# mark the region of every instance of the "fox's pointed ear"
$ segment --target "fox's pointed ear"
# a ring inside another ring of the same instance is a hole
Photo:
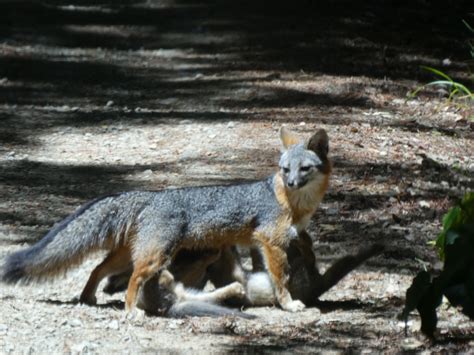
[[[329,139],[327,134],[325,130],[321,129],[315,133],[308,141],[306,145],[306,148],[313,151],[321,158],[326,158],[328,154],[329,146],[329,142],[328,144]]]
[[[283,125],[280,129],[280,138],[283,145],[284,149],[287,149],[292,145],[298,144],[301,141],[299,137],[293,132],[289,130],[284,126]]]

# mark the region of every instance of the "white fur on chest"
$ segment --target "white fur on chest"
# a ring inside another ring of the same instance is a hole
[[[311,219],[312,215],[308,215],[303,218],[296,224],[293,225],[294,227],[297,231],[299,233],[307,228]]]
[[[314,213],[319,206],[322,200],[324,194],[319,191],[324,182],[325,175],[319,175],[313,180],[308,183],[303,187],[297,190],[290,193],[289,198],[290,205],[296,210],[304,211],[308,211],[294,226],[297,230],[299,232],[305,229],[308,225]]]

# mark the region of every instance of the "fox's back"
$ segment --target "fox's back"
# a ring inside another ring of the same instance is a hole
[[[280,211],[280,207],[274,193],[273,182],[273,176],[265,180],[241,184],[182,188],[178,189],[169,189],[157,192],[151,192],[149,204],[144,208],[138,221],[138,225],[151,223],[158,234],[166,234],[166,237],[181,239],[187,244],[186,238],[192,244],[196,241],[215,243],[218,238],[241,238],[250,237],[249,233],[260,227],[275,223]]]

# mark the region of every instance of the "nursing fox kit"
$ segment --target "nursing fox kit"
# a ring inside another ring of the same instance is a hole
[[[328,157],[328,138],[325,130],[320,130],[304,142],[283,127],[279,132],[284,148],[279,161],[279,172],[266,179],[258,182],[223,186],[213,186],[167,189],[160,191],[132,191],[104,197],[88,202],[56,226],[42,239],[27,249],[14,253],[7,258],[2,271],[1,280],[10,283],[39,281],[60,275],[80,263],[85,257],[98,250],[108,250],[108,255],[92,272],[80,297],[81,303],[96,304],[95,294],[101,280],[108,276],[124,272],[132,265],[133,270],[128,285],[126,296],[126,307],[129,311],[135,306],[139,290],[144,283],[169,266],[179,251],[186,249],[191,250],[222,249],[236,245],[253,246],[259,249],[274,289],[277,302],[286,311],[299,311],[305,307],[301,301],[293,299],[288,289],[288,267],[287,250],[291,242],[303,234],[327,189],[331,167]]]

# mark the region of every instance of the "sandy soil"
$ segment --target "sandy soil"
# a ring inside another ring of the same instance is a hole
[[[258,316],[257,320],[195,318],[180,320],[148,317],[140,313],[128,318],[123,308],[123,295],[107,296],[99,292],[97,308],[80,305],[75,300],[99,256],[54,283],[23,287],[2,285],[0,289],[0,348],[2,353],[129,353],[162,351],[237,352],[381,351],[392,353],[405,350],[428,351],[467,351],[474,346],[474,324],[446,304],[441,305],[438,340],[432,343],[419,334],[419,318],[413,314],[405,334],[405,324],[397,318],[403,307],[405,291],[418,270],[438,263],[435,251],[427,243],[436,237],[442,215],[465,191],[474,189],[474,125],[468,119],[474,108],[460,102],[447,104],[440,90],[425,91],[412,100],[406,93],[433,78],[419,69],[419,64],[443,68],[458,80],[467,80],[465,60],[469,55],[462,29],[463,1],[435,8],[423,1],[398,6],[396,1],[363,1],[356,10],[343,1],[330,1],[325,7],[301,1],[292,5],[275,2],[270,8],[260,1],[250,3],[155,1],[82,2],[66,6],[54,2],[2,3],[0,54],[0,258],[39,239],[51,226],[87,200],[102,194],[128,190],[224,183],[262,178],[274,172],[279,152],[278,129],[284,123],[306,136],[319,127],[328,130],[334,170],[331,188],[310,229],[322,268],[363,244],[383,240],[389,247],[382,256],[374,258],[322,297],[321,306],[293,314],[273,308],[254,308],[247,311]]]

